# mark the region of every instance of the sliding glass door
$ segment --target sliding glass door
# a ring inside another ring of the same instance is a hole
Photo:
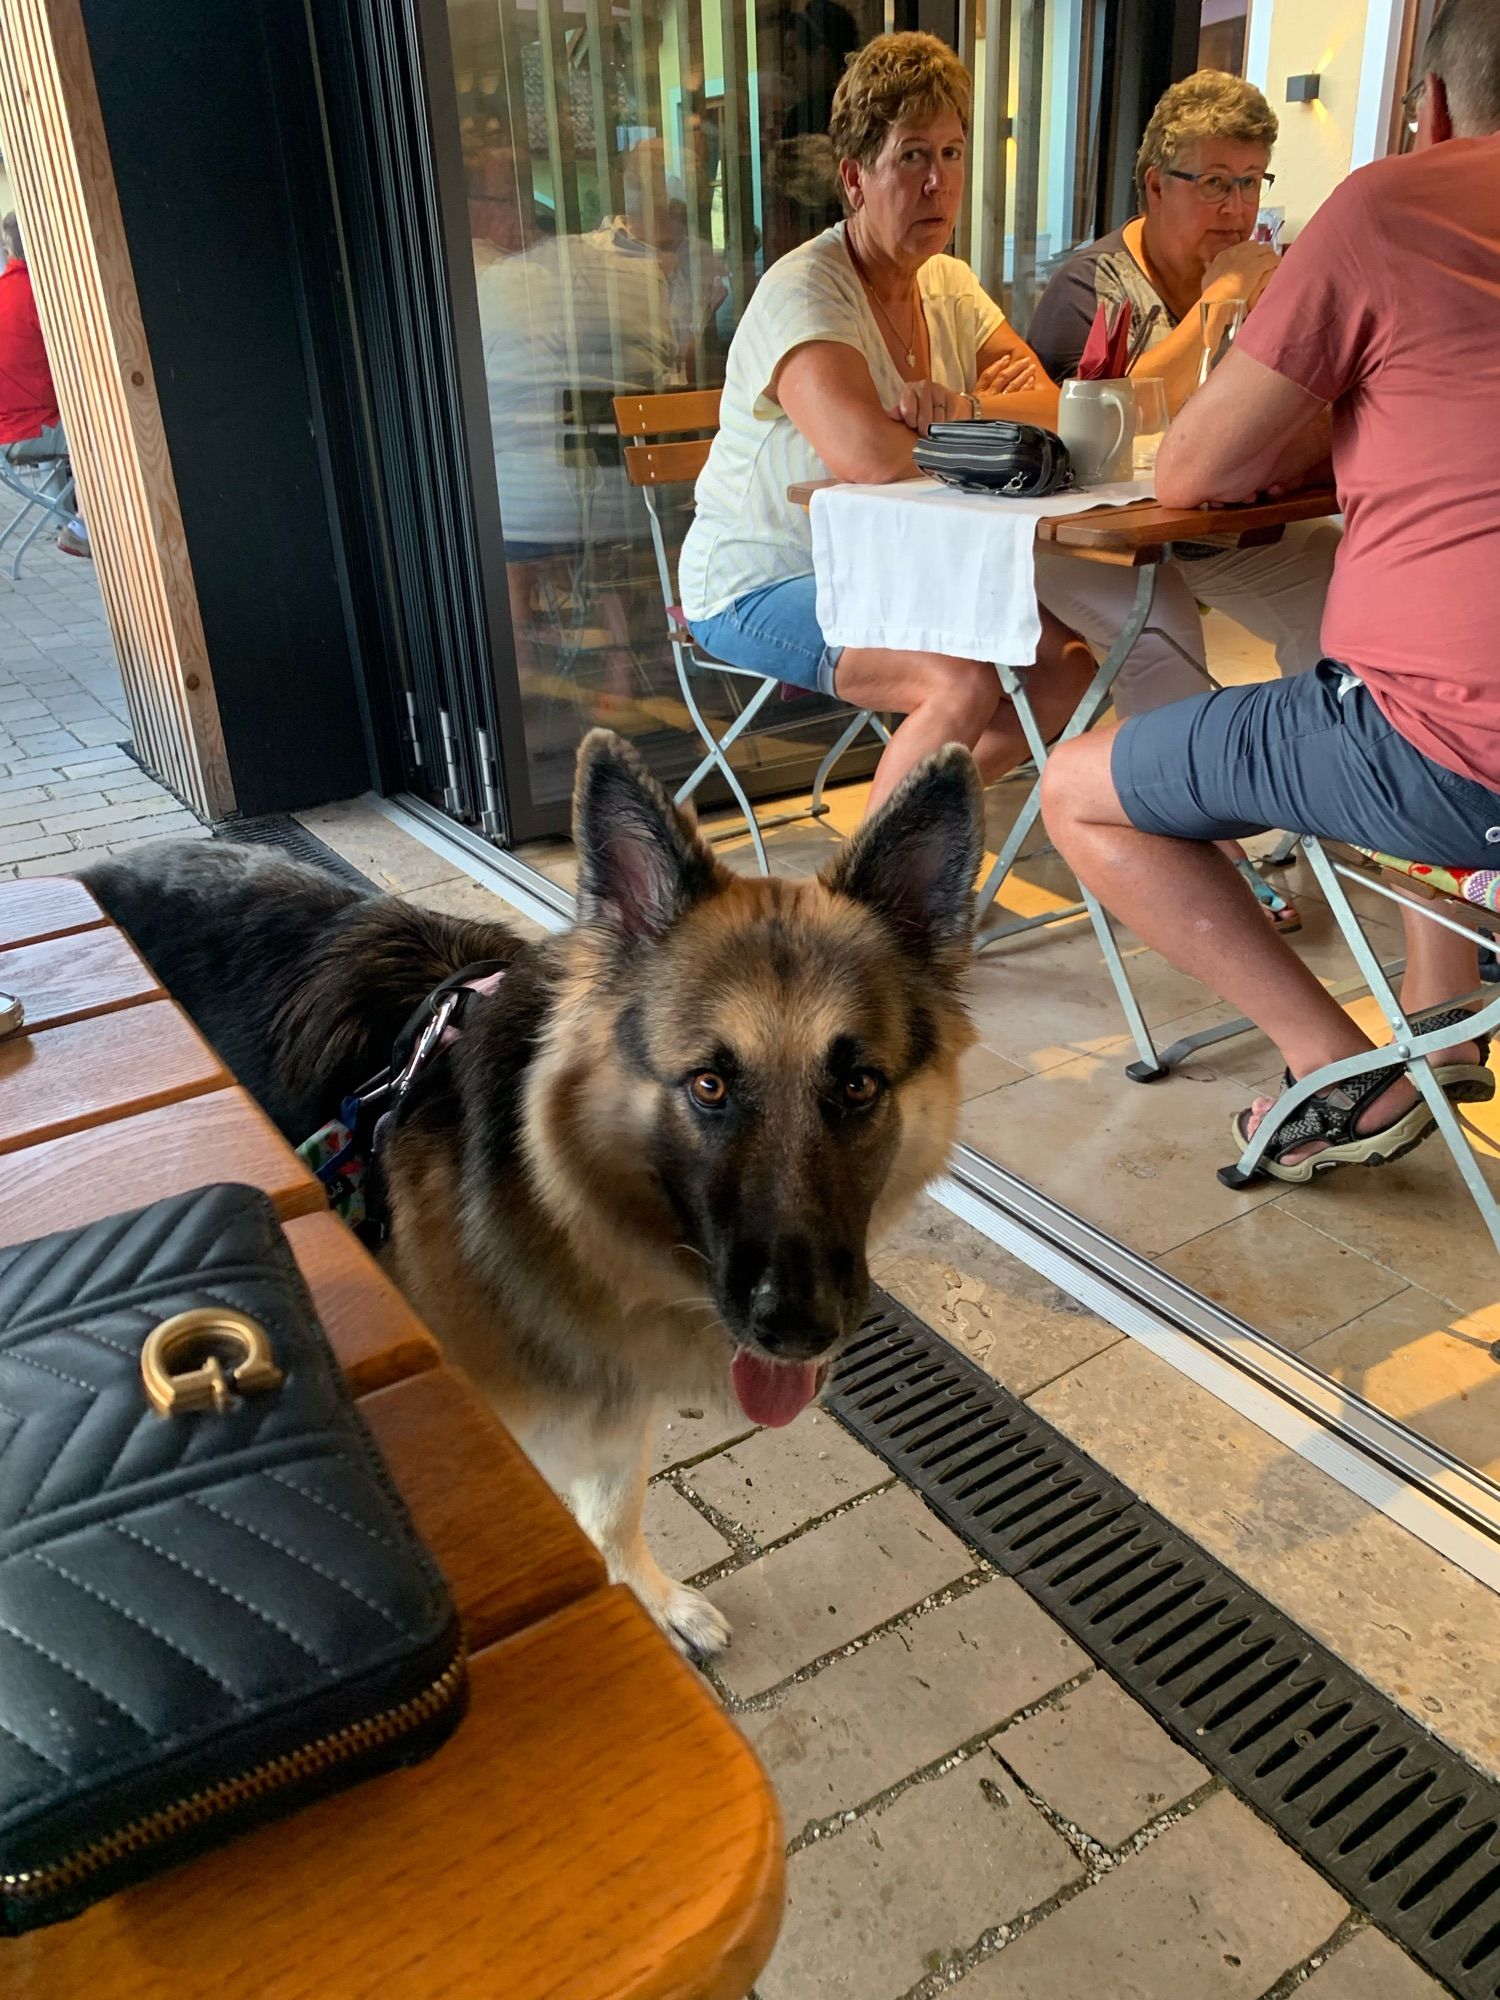
[[[839,217],[835,158],[825,132],[833,93],[848,55],[898,19],[880,0],[812,0],[800,8],[759,0],[445,0],[446,70],[428,78],[435,137],[455,150],[469,249],[449,273],[460,349],[489,432],[472,440],[475,489],[492,481],[501,542],[490,568],[507,610],[514,659],[497,665],[510,680],[522,738],[509,762],[526,792],[520,823],[550,822],[567,798],[577,740],[597,722],[632,734],[663,778],[676,781],[699,755],[666,644],[662,590],[641,496],[630,488],[610,410],[613,395],[719,386],[735,326],[766,267]],[[978,81],[971,187],[955,245],[1024,322],[1053,262],[1094,230],[1108,0],[952,0],[921,18],[962,49]],[[752,794],[790,791],[803,784],[837,727],[827,703],[772,702],[736,754]],[[692,505],[689,485],[662,492],[672,560]],[[727,721],[736,691],[722,682],[704,690],[710,712]]]
[[[1197,28],[1187,0],[822,0],[311,0],[337,233],[307,247],[310,331],[345,464],[336,468],[384,776],[506,844],[564,830],[575,746],[596,723],[630,734],[665,781],[677,783],[700,754],[666,642],[666,609],[641,496],[629,487],[610,409],[613,396],[719,386],[734,331],[767,266],[840,216],[827,114],[847,57],[877,32],[919,27],[952,42],[972,68],[976,90],[969,187],[953,245],[1023,328],[1052,268],[1070,249],[1128,213],[1129,170],[1145,109],[1172,72],[1179,14]],[[734,753],[752,797],[794,791],[806,783],[838,725],[829,703],[771,701]],[[661,489],[671,559],[692,506],[689,484]],[[703,690],[711,715],[731,719],[733,683]]]

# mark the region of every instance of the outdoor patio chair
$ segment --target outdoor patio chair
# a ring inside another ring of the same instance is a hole
[[[641,491],[648,515],[666,618],[666,630],[684,703],[706,753],[673,796],[680,805],[717,769],[730,791],[749,835],[761,874],[770,872],[762,834],[779,827],[828,815],[823,791],[838,762],[868,726],[883,744],[890,736],[882,720],[869,709],[853,712],[818,766],[808,806],[759,819],[727,753],[775,695],[797,694],[770,677],[720,661],[697,647],[677,597],[658,498],[661,489],[695,481],[707,458],[719,416],[720,391],[701,390],[651,395],[625,395],[614,397],[615,422],[627,442],[625,461],[631,484]],[[729,690],[738,712],[718,734],[703,712],[699,690],[716,680]],[[713,839],[734,838],[737,828],[710,834]]]
[[[1367,1074],[1389,1063],[1394,1050],[1406,1060],[1412,1079],[1431,1109],[1437,1126],[1500,1254],[1500,1206],[1484,1177],[1469,1135],[1487,1147],[1489,1142],[1457,1112],[1434,1076],[1430,1057],[1455,1041],[1454,1027],[1425,1029],[1405,1013],[1343,884],[1352,882],[1461,935],[1486,936],[1483,916],[1500,910],[1500,868],[1452,869],[1412,862],[1370,849],[1341,846],[1304,835],[1299,844],[1368,987],[1392,1027],[1392,1042],[1368,1053],[1322,1066],[1283,1090],[1234,1165],[1221,1169],[1218,1178],[1227,1187],[1240,1188],[1265,1177],[1259,1163],[1280,1126],[1316,1092]],[[1491,986],[1486,1000],[1472,1015],[1463,1039],[1500,1033],[1500,997]]]
[[[76,512],[75,488],[66,454],[52,450],[39,451],[40,438],[6,443],[0,451],[0,484],[22,503],[0,534],[0,550],[19,532],[34,513],[36,518],[16,547],[10,570],[12,580],[18,580],[24,556],[36,539],[50,528],[60,530]]]

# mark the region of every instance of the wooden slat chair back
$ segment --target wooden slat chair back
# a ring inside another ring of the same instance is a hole
[[[698,390],[649,395],[616,395],[613,405],[616,425],[625,443],[624,460],[630,484],[640,490],[647,511],[672,652],[682,696],[706,753],[674,796],[679,804],[688,799],[715,769],[728,787],[742,816],[762,875],[770,872],[762,834],[776,827],[828,814],[823,792],[834,767],[867,726],[883,741],[890,740],[883,722],[869,710],[854,711],[819,766],[808,807],[759,819],[729,758],[729,751],[782,686],[776,680],[713,658],[697,646],[680,606],[657,497],[661,489],[695,482],[706,463],[719,422],[720,391]],[[698,684],[707,675],[754,687],[727,728],[717,734],[700,707]],[[739,829],[733,827],[714,838],[736,838]]]

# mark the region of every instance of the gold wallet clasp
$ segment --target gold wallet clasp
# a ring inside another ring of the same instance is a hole
[[[209,1407],[220,1414],[230,1408],[235,1396],[274,1390],[282,1384],[284,1374],[274,1362],[266,1332],[255,1320],[230,1308],[212,1307],[189,1310],[160,1323],[149,1335],[141,1354],[141,1373],[147,1397],[159,1415],[172,1416]],[[201,1350],[205,1341],[232,1343],[244,1354],[227,1375],[218,1355],[212,1351],[194,1367],[177,1367],[193,1350]]]

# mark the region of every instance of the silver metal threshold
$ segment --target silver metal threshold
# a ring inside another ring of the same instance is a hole
[[[1189,1378],[1492,1589],[1500,1591],[1500,1485],[1325,1375],[985,1157],[960,1147],[949,1175],[928,1191],[941,1205]],[[572,922],[573,897],[557,883],[411,795],[372,801],[392,821],[548,930],[559,931]]]
[[[530,919],[555,932],[567,928],[573,920],[574,900],[568,890],[422,799],[406,793],[384,798],[371,792],[368,802],[405,832],[458,867]]]
[[[979,1153],[959,1148],[949,1178],[930,1191],[945,1207],[1183,1373],[1490,1587],[1500,1591],[1500,1485],[1208,1300]]]

